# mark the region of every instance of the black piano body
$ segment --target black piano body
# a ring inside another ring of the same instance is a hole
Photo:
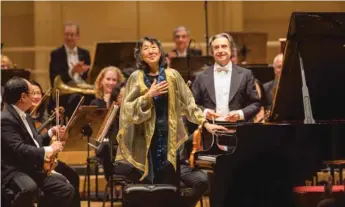
[[[324,160],[345,159],[345,13],[293,13],[290,21],[282,73],[274,100],[269,123],[262,124],[246,123],[239,123],[230,126],[236,128],[236,134],[230,139],[236,139],[236,147],[233,153],[221,151],[215,144],[208,149],[195,154],[195,160],[205,156],[214,155],[213,169],[214,173],[211,180],[211,187],[210,202],[212,207],[281,206],[288,207],[297,206],[293,193],[293,186],[304,185],[304,181],[312,178],[321,167]]]

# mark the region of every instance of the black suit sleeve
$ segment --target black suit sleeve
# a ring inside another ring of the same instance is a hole
[[[201,74],[197,74],[194,81],[192,85],[192,91],[195,101],[195,102],[199,107],[200,108],[202,109],[200,110],[204,110],[203,103],[203,98],[201,94],[201,92],[200,83],[202,74],[200,73]]]
[[[248,120],[255,116],[259,111],[261,106],[260,101],[260,99],[256,89],[254,81],[254,77],[251,71],[248,71],[247,76],[247,83],[246,92],[247,98],[249,105],[241,110],[243,110],[245,120]]]
[[[27,165],[38,166],[43,167],[45,153],[44,148],[38,148],[25,143],[22,138],[20,132],[19,134],[18,130],[20,127],[19,125],[9,119],[2,119],[1,122],[1,136],[3,147],[7,148],[9,151],[13,153],[13,155],[17,156],[18,160],[24,160]]]
[[[62,80],[66,83],[67,83],[72,80],[71,79],[68,73],[69,68],[66,68],[65,61],[61,59],[61,57],[57,51],[53,51],[52,53],[51,51],[50,64],[50,76],[51,86],[53,86],[54,80],[57,75],[61,75]]]

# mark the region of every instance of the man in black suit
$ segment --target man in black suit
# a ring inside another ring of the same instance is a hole
[[[209,46],[215,61],[215,64],[199,74],[198,74],[193,83],[192,88],[196,103],[202,108],[209,119],[216,118],[216,120],[223,121],[236,122],[242,120],[247,121],[254,117],[258,112],[260,108],[259,97],[254,84],[254,77],[251,71],[231,63],[231,57],[234,52],[235,44],[231,36],[225,33],[221,33],[214,36],[210,39]],[[207,147],[209,143],[204,143]]]
[[[231,60],[232,54],[234,54],[235,44],[231,36],[225,33],[221,33],[210,38],[209,45],[210,50],[215,60],[215,64],[199,74],[198,74],[193,83],[192,90],[196,102],[203,110],[209,120],[215,119],[220,121],[235,122],[243,120],[247,121],[253,118],[260,110],[260,100],[254,84],[254,77],[251,71],[232,63]],[[211,206],[225,206],[230,204],[225,204],[223,199],[227,194],[229,186],[225,185],[232,179],[232,172],[228,163],[221,163],[221,160],[217,161],[217,176],[223,179],[215,179],[212,183],[214,187],[211,192],[213,199],[211,201]],[[212,138],[203,134],[203,143],[204,149],[209,148],[212,142]]]
[[[14,193],[13,202],[13,207],[33,207],[33,201],[38,193],[38,188],[43,191],[44,197],[38,197],[39,205],[43,207],[52,207],[69,206],[74,196],[74,189],[72,185],[68,183],[67,179],[60,174],[54,172],[48,177],[43,170],[44,160],[49,157],[63,150],[63,142],[57,141],[46,147],[42,147],[51,141],[49,139],[59,131],[62,138],[65,132],[64,127],[54,127],[49,130],[47,134],[39,136],[31,119],[25,112],[32,106],[33,91],[32,86],[29,82],[21,78],[14,77],[5,84],[4,91],[4,95],[5,107],[1,114],[1,150],[2,154],[1,161],[1,173],[2,187],[7,193],[10,189]]]
[[[274,80],[268,82],[263,84],[263,86],[265,94],[267,101],[267,109],[271,109],[273,97],[274,89],[276,86],[280,77],[281,71],[282,70],[283,54],[281,53],[277,55],[276,55],[275,59],[274,57],[273,65],[275,77]]]
[[[180,26],[176,28],[175,28],[173,32],[173,40],[175,44],[175,49],[172,50],[169,54],[169,58],[176,57],[187,57],[187,55],[190,56],[200,56],[202,55],[202,51],[200,49],[190,48],[191,39],[190,36],[190,30],[188,29],[184,26]]]
[[[69,84],[80,84],[85,83],[90,65],[90,56],[89,52],[85,49],[81,48],[77,46],[77,42],[80,37],[80,29],[78,25],[73,23],[66,23],[64,26],[64,45],[56,49],[51,52],[50,69],[50,81],[52,87],[54,84],[54,80],[56,76],[60,75],[64,83]],[[60,98],[61,105],[66,109],[66,115],[69,116],[71,115],[80,98],[74,94],[69,96],[67,95]],[[50,103],[50,109],[52,109],[54,103]]]

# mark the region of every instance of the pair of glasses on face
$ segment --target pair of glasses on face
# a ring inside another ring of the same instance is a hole
[[[33,95],[37,95],[41,94],[42,96],[42,93],[38,92],[29,92],[26,94]]]

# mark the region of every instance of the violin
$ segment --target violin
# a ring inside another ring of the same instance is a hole
[[[54,120],[56,115],[56,111],[52,111],[52,113],[48,119],[43,122],[39,121],[40,120],[35,120],[35,126],[37,130],[37,131],[39,134],[43,134],[47,132],[48,131],[47,126]],[[65,112],[65,110],[64,108],[60,106],[58,110],[59,111],[59,115],[60,121],[62,121],[64,112]]]
[[[43,168],[44,172],[48,175],[47,176],[51,175],[52,171],[57,167],[58,161],[58,154],[53,154],[52,156],[48,157],[45,158]],[[59,126],[60,124],[60,113],[59,108],[60,110],[59,103],[59,90],[56,90],[56,104],[55,113],[56,125]],[[56,141],[60,141],[59,130],[58,130],[55,135],[51,138],[51,140],[50,144],[54,143]]]

